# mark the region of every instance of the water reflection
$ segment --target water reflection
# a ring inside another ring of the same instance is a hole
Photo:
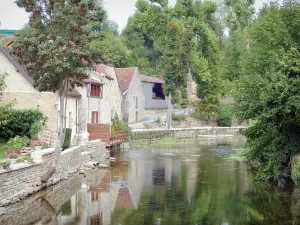
[[[4,214],[0,218],[0,224],[30,224],[93,225],[97,224],[106,225],[156,225],[199,224],[210,225],[277,224],[300,224],[300,191],[288,189],[280,190],[272,186],[254,183],[253,176],[251,172],[243,162],[228,158],[228,154],[234,149],[243,147],[245,140],[237,138],[233,139],[198,139],[193,143],[179,145],[171,148],[159,149],[132,150],[117,153],[115,165],[109,170],[100,170],[90,171],[85,177],[76,175],[70,179],[14,205],[7,207]]]

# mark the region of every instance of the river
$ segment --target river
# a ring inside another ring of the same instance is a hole
[[[69,179],[18,202],[0,210],[0,225],[40,224],[79,225],[179,225],[226,225],[261,224],[268,225],[285,224],[289,225],[300,224],[300,191],[289,187],[281,189],[269,184],[255,183],[253,174],[248,166],[242,161],[232,157],[232,153],[239,151],[244,147],[244,139],[240,137],[228,138],[209,139],[203,138],[190,141],[170,147],[160,148],[150,148],[123,150],[114,154],[115,159],[110,169],[98,169],[87,172],[85,176],[76,174]]]

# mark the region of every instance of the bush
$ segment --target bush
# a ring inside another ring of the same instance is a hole
[[[63,149],[64,150],[70,147],[71,143],[72,129],[70,128],[66,128],[66,130],[65,139],[62,147]]]
[[[296,164],[292,169],[292,175],[291,173],[292,177],[293,182],[294,180],[295,185],[299,186],[300,184],[300,163]]]
[[[39,121],[43,124],[45,124],[47,120],[47,117],[40,111],[36,109],[17,110],[15,109],[6,109],[7,113],[10,115],[8,121],[0,126],[0,136],[6,139],[7,140],[13,137],[18,136],[25,136],[30,137],[30,132],[31,128],[34,123]]]
[[[174,112],[172,115],[172,120],[176,121],[180,121],[185,119],[185,115],[176,115]]]
[[[217,122],[220,127],[231,127],[232,123],[233,117],[232,107],[230,106],[225,105],[221,105],[219,109],[219,116],[218,114]]]
[[[6,146],[7,146],[10,151],[12,150],[17,151],[21,150],[26,145],[27,141],[28,138],[24,137],[15,136],[17,137],[13,138],[12,138],[8,141]]]

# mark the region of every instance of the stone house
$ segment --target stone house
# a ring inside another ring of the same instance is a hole
[[[145,109],[145,96],[143,86],[139,72],[137,67],[130,68],[115,68],[121,90],[123,98],[122,103],[122,120],[128,123],[134,123],[140,121],[144,119]]]
[[[142,75],[140,75],[143,86],[145,97],[145,109],[166,109],[168,106],[168,101],[166,96],[164,95],[163,90],[163,85],[164,81],[158,78]]]
[[[97,65],[95,71],[91,71],[87,79],[83,80],[84,84],[82,87],[76,87],[77,91],[81,94],[82,97],[80,101],[79,108],[79,115],[82,121],[85,120],[84,126],[87,124],[103,124],[110,125],[112,121],[112,117],[116,114],[121,115],[121,107],[122,97],[119,86],[114,67],[109,66],[105,65]],[[82,130],[87,131],[87,127],[82,126]]]
[[[5,47],[0,46],[0,73],[6,73],[9,75],[5,78],[5,82],[7,86],[5,90],[0,97],[0,103],[3,104],[7,103],[12,100],[16,100],[16,105],[15,103],[14,108],[19,109],[38,109],[42,112],[48,117],[47,125],[45,129],[51,133],[51,143],[54,144],[57,136],[58,123],[59,119],[59,99],[57,93],[47,92],[40,92],[34,88],[32,78],[28,74],[26,70],[11,53],[9,47],[12,42],[10,42],[4,46]],[[76,90],[71,91],[73,92],[68,92],[67,119],[67,128],[72,128],[72,136],[76,135],[76,127],[73,122],[77,120],[76,112],[77,110],[76,105],[81,96]]]

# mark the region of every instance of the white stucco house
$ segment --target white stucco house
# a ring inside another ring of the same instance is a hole
[[[142,75],[140,75],[141,80],[143,84],[143,86],[145,97],[145,109],[166,109],[168,106],[168,102],[167,98],[164,94],[163,91],[163,87],[164,81],[158,78]]]
[[[42,112],[48,117],[48,121],[45,129],[51,133],[50,143],[54,144],[57,137],[58,123],[59,119],[58,115],[59,109],[59,99],[57,93],[47,92],[40,92],[34,88],[32,78],[28,74],[26,70],[18,61],[14,56],[9,48],[13,42],[11,40],[5,47],[0,46],[0,73],[6,73],[9,75],[5,78],[5,82],[7,86],[0,96],[0,103],[4,104],[9,102],[12,100],[16,100],[16,105],[15,103],[14,108],[19,109],[38,109]],[[72,137],[74,137],[76,133],[76,126],[74,122],[77,120],[76,112],[77,110],[77,103],[81,96],[76,90],[71,91],[73,92],[68,92],[67,96],[68,100],[67,111],[67,128],[72,128]]]
[[[139,72],[137,67],[130,68],[115,68],[118,80],[121,90],[123,99],[122,100],[122,120],[128,123],[134,123],[140,121],[144,119],[145,111],[145,96],[143,86]]]

